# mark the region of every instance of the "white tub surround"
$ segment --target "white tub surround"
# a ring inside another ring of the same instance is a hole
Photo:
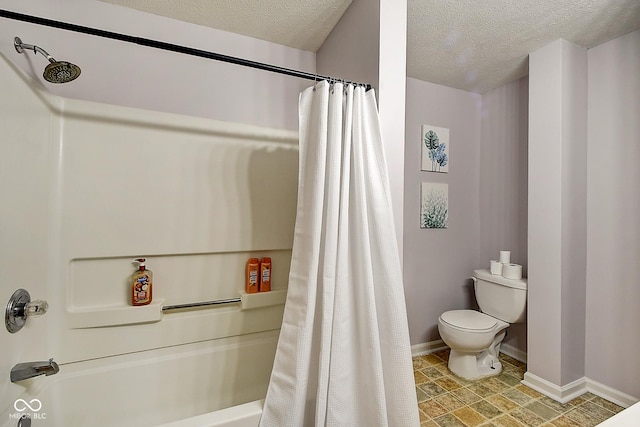
[[[296,132],[287,131],[62,98],[48,94],[0,55],[0,118],[4,137],[0,138],[0,190],[2,226],[0,230],[0,296],[5,303],[18,286],[26,288],[34,299],[45,299],[50,310],[15,334],[0,334],[0,363],[8,374],[0,380],[0,425],[16,426],[14,402],[39,400],[48,425],[152,426],[264,398],[281,323],[289,269],[295,214],[298,153]],[[268,294],[243,296],[246,259],[265,256],[273,258],[273,291]],[[154,274],[153,301],[149,306],[131,307],[131,278],[136,257],[144,257]],[[18,363],[51,359],[59,364],[60,373],[10,383],[8,371]],[[163,311],[170,306],[239,298],[237,303]],[[144,411],[139,411],[141,396],[146,403]]]

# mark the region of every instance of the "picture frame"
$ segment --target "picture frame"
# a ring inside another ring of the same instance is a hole
[[[421,199],[420,222],[420,228],[425,229],[444,229],[448,228],[448,184],[444,183],[438,183],[422,182],[421,187]]]
[[[448,173],[450,160],[449,155],[450,144],[449,133],[449,129],[425,124],[421,125],[421,170],[424,171],[439,173]]]

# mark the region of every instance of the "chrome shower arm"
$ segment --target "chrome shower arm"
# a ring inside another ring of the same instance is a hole
[[[49,63],[42,74],[45,80],[51,83],[66,83],[74,80],[81,74],[81,69],[76,65],[66,61],[57,61],[43,49],[38,46],[24,43],[22,41],[19,37],[14,37],[14,46],[17,52],[21,55],[26,50],[33,50],[35,54],[40,53],[48,59]]]
[[[18,37],[14,37],[14,47],[18,53],[23,53],[24,50],[33,50],[35,54],[40,53],[48,59],[51,64],[57,61],[47,52],[43,49],[38,46],[25,43]]]

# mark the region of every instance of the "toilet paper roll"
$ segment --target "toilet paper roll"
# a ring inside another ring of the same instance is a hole
[[[503,277],[509,279],[513,279],[518,280],[522,279],[522,266],[518,264],[508,263],[510,264],[503,264],[502,273]]]
[[[499,261],[504,264],[509,264],[510,262],[510,251],[500,251],[500,254]]]
[[[490,263],[490,270],[491,274],[496,275],[502,275],[503,269],[503,264],[500,262],[496,260],[491,260]]]

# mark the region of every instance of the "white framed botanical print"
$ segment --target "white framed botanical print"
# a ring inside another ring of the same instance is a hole
[[[449,129],[425,124],[421,126],[421,170],[425,171],[443,173],[448,173],[449,165]]]
[[[436,183],[422,182],[421,189],[421,200],[420,227],[425,229],[434,228],[448,228],[448,184],[442,183]]]

